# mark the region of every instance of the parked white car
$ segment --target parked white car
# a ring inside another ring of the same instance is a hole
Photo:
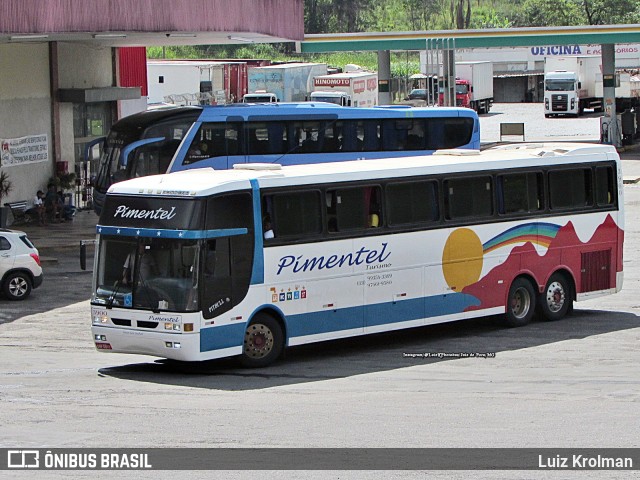
[[[30,295],[32,289],[40,286],[43,280],[43,275],[38,251],[28,238],[26,233],[19,231],[4,229],[0,229],[0,286],[6,297],[10,300],[21,300]]]

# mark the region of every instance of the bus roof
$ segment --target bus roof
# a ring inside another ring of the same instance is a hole
[[[182,115],[192,115],[196,116],[202,111],[202,107],[198,106],[185,106],[163,105],[130,115],[124,117],[116,122],[111,128],[115,130],[144,129],[149,126],[165,120],[167,118],[173,118]]]
[[[390,177],[396,178],[447,173],[462,173],[483,170],[496,170],[503,171],[511,168],[596,162],[619,159],[614,146],[582,143],[551,143],[547,144],[512,144],[493,148],[483,151],[459,149],[451,150],[441,150],[430,156],[405,157],[286,166],[281,167],[273,164],[239,164],[230,170],[214,170],[210,168],[187,170],[168,174],[137,178],[115,184],[108,191],[112,194],[143,194],[147,196],[203,196],[230,191],[250,188],[252,179],[257,181],[261,188],[303,185],[319,183],[336,183],[359,180],[365,181]]]
[[[397,118],[448,117],[455,116],[476,118],[478,114],[472,109],[456,107],[414,107],[407,105],[395,105],[351,108],[324,102],[276,102],[255,104],[251,103],[241,103],[226,105],[210,105],[204,106],[199,121],[205,122],[210,121],[220,121],[220,117],[235,116],[244,118],[257,117],[266,119],[270,117],[277,120],[290,115],[297,118],[301,118],[305,115],[335,115],[341,118]]]

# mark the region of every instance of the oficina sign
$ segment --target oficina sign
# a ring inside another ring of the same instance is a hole
[[[535,56],[567,55],[583,55],[581,47],[577,45],[559,45],[557,46],[537,46],[531,47],[531,54]]]

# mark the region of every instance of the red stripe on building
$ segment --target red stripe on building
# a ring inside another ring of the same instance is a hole
[[[147,69],[146,58],[146,47],[124,47],[118,49],[119,82],[118,86],[123,87],[141,87],[141,94],[143,97],[148,95]]]

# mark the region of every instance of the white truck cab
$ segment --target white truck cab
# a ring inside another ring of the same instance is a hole
[[[274,93],[270,93],[265,91],[257,91],[253,93],[248,93],[244,95],[243,99],[243,103],[274,103],[279,101],[277,97]]]
[[[325,102],[331,103],[343,106],[352,106],[351,96],[345,92],[339,91],[315,91],[310,94],[310,101]]]

